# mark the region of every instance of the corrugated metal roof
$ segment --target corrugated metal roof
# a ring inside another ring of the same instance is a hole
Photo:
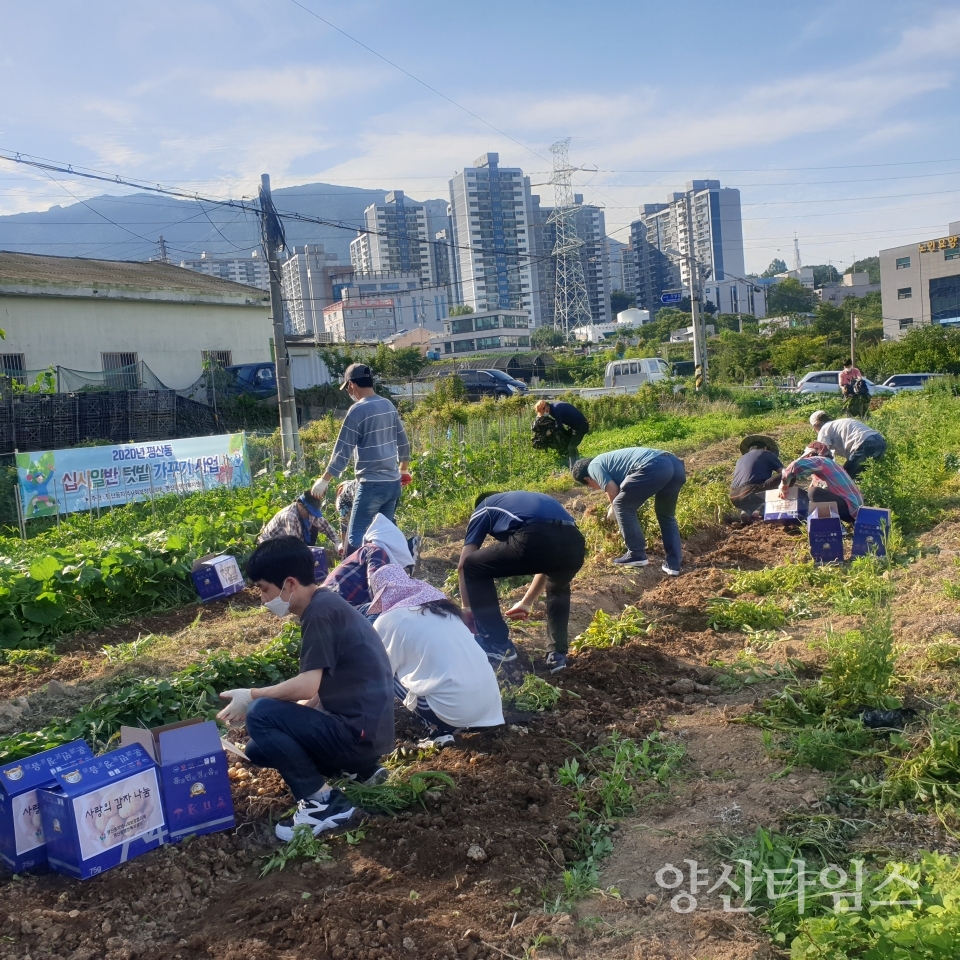
[[[170,291],[179,295],[198,295],[207,298],[222,297],[236,302],[238,298],[268,302],[269,294],[257,288],[210,276],[163,262],[132,262],[26,254],[0,251],[0,287],[13,286],[110,289],[144,293]]]

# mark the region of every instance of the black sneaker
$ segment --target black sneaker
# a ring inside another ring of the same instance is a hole
[[[275,824],[275,834],[281,841],[288,842],[293,838],[295,828],[302,825],[310,826],[314,837],[324,832],[335,829],[348,821],[355,812],[355,808],[338,789],[332,789],[329,798],[325,801],[306,799],[299,801],[294,816]]]
[[[493,665],[496,666],[516,660],[518,655],[516,650],[512,645],[504,651],[495,651],[485,650],[486,655]]]
[[[622,556],[612,561],[613,564],[620,566],[643,567],[647,566],[649,562],[648,558],[629,551]]]
[[[567,659],[566,654],[554,651],[547,654],[546,658],[546,664],[551,674],[559,672],[567,668]]]

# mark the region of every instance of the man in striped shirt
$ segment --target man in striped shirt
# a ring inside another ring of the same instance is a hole
[[[818,441],[813,441],[804,451],[801,457],[789,464],[783,471],[780,492],[785,497],[787,488],[795,484],[799,479],[810,478],[809,491],[811,503],[836,501],[841,521],[853,523],[864,500],[858,486],[848,473],[834,461],[830,448]]]
[[[355,363],[346,368],[342,389],[346,389],[354,404],[348,412],[341,427],[331,459],[325,472],[314,484],[311,493],[319,498],[324,495],[331,480],[338,478],[353,457],[358,486],[348,525],[345,553],[349,554],[361,549],[364,535],[374,518],[379,512],[393,522],[402,486],[412,481],[409,470],[410,446],[404,427],[392,402],[376,395],[373,386],[373,373],[367,364]]]

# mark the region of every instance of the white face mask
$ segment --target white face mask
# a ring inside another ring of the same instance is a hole
[[[290,600],[282,600],[282,588],[281,593],[275,598],[269,601],[265,601],[263,605],[271,612],[278,617],[282,618],[288,616],[290,609]]]

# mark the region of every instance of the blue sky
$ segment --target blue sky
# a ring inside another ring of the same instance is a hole
[[[253,195],[261,172],[271,172],[275,187],[318,180],[357,186],[403,189],[416,199],[447,196],[447,178],[485,151],[497,150],[504,165],[520,165],[539,184],[549,179],[549,143],[570,135],[572,162],[598,170],[578,176],[585,199],[605,206],[608,233],[622,240],[639,204],[656,201],[694,177],[715,177],[742,190],[747,269],[762,270],[777,254],[792,264],[793,234],[798,234],[803,262],[844,264],[884,247],[941,236],[960,211],[960,5],[887,0],[807,3],[607,2],[424,2],[248,0],[26,4],[0,0],[5,41],[0,52],[0,147],[218,196]],[[0,215],[74,202],[63,187],[41,175],[0,162]],[[444,99],[303,10],[313,10],[451,99]],[[101,186],[63,180],[76,197],[103,193]],[[537,190],[549,203],[553,188],[543,184]]]

